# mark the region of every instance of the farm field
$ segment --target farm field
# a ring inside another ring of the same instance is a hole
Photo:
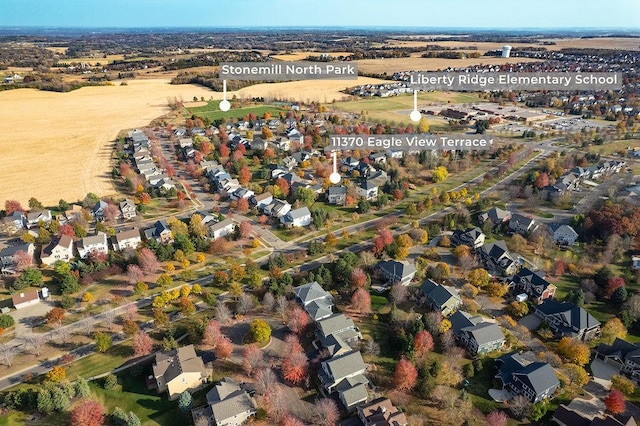
[[[0,108],[3,112],[5,122],[12,124],[3,128],[0,143],[3,159],[3,166],[0,170],[0,181],[5,183],[0,190],[0,200],[15,199],[25,205],[30,197],[35,197],[45,204],[57,204],[61,198],[70,202],[83,198],[89,191],[103,196],[115,193],[109,174],[111,167],[112,142],[121,130],[143,126],[168,111],[167,99],[175,97],[186,99],[216,94],[205,88],[191,85],[170,85],[167,80],[146,80],[142,81],[130,81],[127,86],[86,87],[67,93],[57,93],[26,89],[11,90],[0,93]]]
[[[309,56],[318,56],[322,54],[327,54],[331,56],[343,56],[348,55],[352,52],[326,52],[303,51],[297,52],[284,54],[274,55],[272,57],[279,60],[286,61],[299,61],[303,60]]]

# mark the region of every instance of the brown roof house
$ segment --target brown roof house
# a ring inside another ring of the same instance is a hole
[[[169,395],[169,400],[177,399],[182,392],[195,390],[207,382],[207,371],[201,358],[197,356],[193,345],[188,345],[174,350],[166,351],[157,353],[155,361],[153,365],[153,376],[148,378],[148,388],[156,388],[159,393],[167,391]]]
[[[35,304],[40,303],[40,299],[39,294],[37,290],[32,290],[16,293],[12,297],[12,301],[14,306],[16,310],[28,307]]]
[[[63,235],[58,238],[56,238],[49,244],[43,247],[41,253],[41,262],[46,265],[49,266],[53,264],[58,260],[67,262],[73,258],[73,239],[67,235]]]
[[[366,405],[358,407],[358,416],[363,424],[367,426],[405,426],[409,424],[404,413],[397,409],[388,398],[379,398]]]

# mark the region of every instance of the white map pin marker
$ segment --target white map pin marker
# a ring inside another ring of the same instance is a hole
[[[332,152],[333,160],[333,173],[331,173],[329,177],[329,181],[333,184],[338,184],[341,180],[341,176],[337,171],[337,157],[336,152]]]
[[[418,91],[414,90],[414,109],[410,114],[409,116],[412,121],[416,123],[420,121],[422,117],[420,112],[418,111],[417,106],[417,92]]]
[[[229,111],[231,107],[231,103],[227,100],[226,95],[226,80],[223,80],[223,99],[219,104],[219,109],[224,112]]]

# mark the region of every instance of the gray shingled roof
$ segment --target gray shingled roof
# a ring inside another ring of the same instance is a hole
[[[489,343],[504,339],[504,335],[498,325],[494,323],[488,322],[482,322],[476,325],[464,328],[462,331],[465,331],[471,334],[478,345],[479,346]]]
[[[339,314],[335,314],[327,318],[317,321],[316,326],[323,336],[328,336],[346,328],[356,328],[353,320],[347,317],[344,314],[340,313]]]
[[[224,378],[209,391],[206,396],[208,402],[211,407],[212,414],[215,422],[223,422],[243,413],[256,411],[256,406],[246,391],[243,390],[236,382],[229,378]]]
[[[346,377],[355,373],[365,370],[366,366],[359,351],[353,351],[340,356],[335,357],[323,362],[327,367],[333,380],[341,380]]]
[[[311,301],[324,298],[332,298],[332,296],[326,291],[315,281],[299,286],[298,286],[293,289],[296,297],[304,304],[310,303]]]

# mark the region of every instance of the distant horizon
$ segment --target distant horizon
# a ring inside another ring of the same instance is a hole
[[[261,0],[210,1],[206,0],[112,0],[106,5],[92,3],[84,0],[3,0],[0,28],[119,28],[233,28],[321,28],[328,27],[351,28],[445,28],[492,30],[521,28],[560,30],[572,28],[614,30],[640,30],[640,2],[636,0],[609,0],[606,5],[580,0],[536,0],[514,4],[513,0],[489,0],[481,2],[474,0],[396,0],[391,4],[385,0],[325,0],[320,3],[308,0],[271,0],[267,3]]]

